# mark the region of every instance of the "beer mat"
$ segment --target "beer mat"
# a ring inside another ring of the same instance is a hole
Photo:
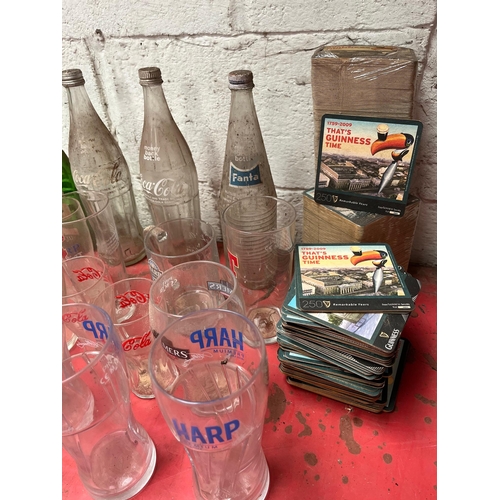
[[[298,346],[302,351],[315,356],[326,361],[358,374],[366,376],[372,375],[379,376],[384,372],[385,367],[368,362],[340,352],[303,339],[298,340],[294,338],[290,338],[285,331],[277,331],[278,339],[285,340],[293,346]]]
[[[386,412],[392,412],[395,408],[396,399],[409,350],[411,348],[411,344],[409,340],[405,338],[401,338],[399,342],[398,353],[393,368],[393,375],[389,377],[387,387],[387,403],[383,411]]]
[[[409,194],[410,184],[422,131],[422,123],[418,121],[329,114],[324,114],[322,118],[317,162],[314,201],[320,204],[385,215],[400,217],[404,214]]]
[[[382,356],[392,357],[396,341],[399,336],[397,330],[402,330],[406,322],[407,315],[390,315],[379,313],[360,313],[354,312],[350,313],[336,312],[308,313],[301,310],[297,307],[295,291],[295,284],[292,282],[282,308],[282,319],[288,325],[300,326],[313,334],[317,332],[321,334],[328,335],[334,340],[364,348],[368,351],[378,352]],[[392,334],[393,340],[388,342]]]
[[[374,388],[382,388],[386,381],[385,375],[379,378],[372,380],[365,379],[345,370],[323,361],[308,357],[302,355],[279,347],[277,354],[278,360],[285,366],[319,376],[326,374],[336,379],[350,381]],[[388,373],[387,378],[391,375]],[[392,372],[390,369],[388,372]]]
[[[345,404],[357,407],[374,413],[389,412],[394,411],[398,391],[408,350],[411,344],[406,339],[402,338],[398,349],[397,370],[394,376],[389,378],[380,398],[376,401],[369,401],[365,398],[358,397],[353,393],[346,393],[346,391],[341,391],[323,382],[313,382],[310,376],[307,378],[297,377],[297,372],[294,377],[286,375],[286,381],[291,385]]]
[[[368,380],[378,380],[385,374],[377,374],[367,373],[366,370],[361,371],[347,365],[341,361],[336,360],[326,356],[321,353],[311,349],[306,350],[301,346],[288,339],[278,330],[277,333],[277,341],[279,346],[286,350],[312,357],[316,357],[318,359],[343,370],[347,372]]]
[[[292,336],[295,335],[300,338],[320,343],[351,354],[355,356],[376,362],[387,366],[391,365],[395,355],[395,351],[385,355],[375,350],[371,350],[362,344],[357,344],[350,341],[344,342],[344,339],[339,336],[332,335],[332,332],[325,329],[302,326],[301,324],[289,323],[283,317],[281,320],[282,329]],[[397,346],[397,340],[396,338],[394,348]]]
[[[325,338],[320,335],[311,335],[311,333],[297,330],[283,326],[284,333],[295,340],[300,343],[302,340],[313,342],[313,343],[323,347],[333,349],[341,353],[352,356],[358,359],[378,365],[386,367],[392,366],[394,362],[394,356],[389,358],[372,355],[370,353],[352,346],[346,345],[332,341],[330,338]]]
[[[283,326],[288,329],[302,329],[304,333],[309,332],[311,336],[316,336],[346,345],[351,345],[363,352],[388,358],[393,358],[399,338],[408,318],[408,314],[358,313],[306,313],[297,308],[296,304],[295,285],[292,281],[281,311]],[[403,271],[406,283],[411,287],[415,300],[420,290],[420,283],[409,274]]]
[[[382,397],[383,388],[374,388],[363,386],[360,384],[350,384],[344,381],[338,381],[326,375],[321,376],[292,368],[281,362],[279,366],[281,372],[285,375],[323,388],[337,391],[337,392],[346,396],[355,397],[361,400],[369,401],[373,402],[378,400]]]
[[[308,381],[321,380],[325,383],[330,384],[334,387],[341,388],[349,392],[353,391],[361,393],[369,397],[380,397],[382,391],[387,383],[387,379],[381,379],[375,382],[366,381],[360,378],[338,376],[328,371],[319,370],[306,364],[294,363],[289,363],[285,361],[281,361],[279,365],[280,370],[286,375],[296,378],[302,378],[306,381],[306,377],[310,377]]]
[[[345,394],[341,394],[337,391],[331,389],[331,388],[314,385],[308,382],[304,382],[298,379],[287,376],[286,379],[287,383],[291,385],[324,397],[343,403],[347,405],[356,407],[375,413],[382,413],[384,406],[380,401],[367,403],[357,398],[351,397]]]
[[[308,313],[333,312],[395,313],[408,314],[414,309],[415,305],[412,295],[407,287],[401,267],[396,262],[389,245],[382,243],[369,243],[319,244],[296,244],[295,253],[295,266],[296,308]]]
[[[322,327],[318,325],[313,326],[304,324],[300,321],[289,321],[290,317],[282,313],[281,321],[284,329],[292,332],[296,331],[312,337],[310,338],[320,338],[326,341],[331,341],[334,345],[336,344],[344,346],[347,348],[350,346],[361,351],[374,356],[381,360],[386,359],[390,359],[394,357],[394,351],[390,352],[383,352],[378,350],[372,349],[370,345],[364,344],[344,335],[336,333],[335,331],[326,327]]]

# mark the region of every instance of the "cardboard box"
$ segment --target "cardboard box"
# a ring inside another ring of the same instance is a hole
[[[413,195],[409,196],[404,216],[396,217],[322,205],[314,202],[314,188],[303,192],[303,224],[302,243],[385,243],[390,246],[397,263],[407,270],[410,258],[420,205],[420,200]]]
[[[408,119],[412,119],[417,71],[417,60],[413,49],[387,46],[326,46],[314,51],[311,62],[311,79],[313,106],[315,152],[316,160],[320,137],[321,119],[324,114],[342,114],[346,115]]]

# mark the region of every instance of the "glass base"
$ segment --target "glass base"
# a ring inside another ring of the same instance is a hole
[[[91,494],[92,498],[96,500],[128,500],[136,495],[144,488],[151,478],[155,468],[156,464],[157,457],[156,448],[153,442],[152,445],[152,454],[151,458],[150,463],[143,476],[134,486],[134,487],[115,496],[111,494],[104,496],[99,495]]]
[[[272,344],[277,342],[277,333],[276,326],[281,317],[280,309],[276,307],[260,307],[250,310],[248,313],[248,318],[256,325],[263,337],[266,344]]]

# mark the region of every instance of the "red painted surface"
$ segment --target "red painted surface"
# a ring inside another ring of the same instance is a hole
[[[436,268],[410,266],[409,272],[421,281],[422,290],[418,297],[415,308],[402,334],[411,344],[398,393],[394,413],[375,414],[322,397],[288,385],[278,367],[277,345],[268,346],[270,376],[268,409],[264,428],[263,445],[271,476],[267,500],[342,499],[402,499],[428,500],[437,498],[437,349]],[[155,442],[157,453],[156,469],[149,483],[135,498],[139,500],[167,499],[194,500],[190,463],[181,445],[174,439],[161,414],[155,400],[142,400],[131,394],[133,413]],[[90,498],[82,486],[71,457],[63,450],[62,500],[86,500]],[[147,263],[143,261],[127,271],[136,274],[147,274]]]

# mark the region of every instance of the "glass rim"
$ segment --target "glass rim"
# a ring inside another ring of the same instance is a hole
[[[63,314],[64,316],[64,309],[68,309],[77,306],[83,306],[92,309],[102,315],[102,320],[108,324],[106,325],[109,329],[109,333],[106,340],[99,351],[93,351],[91,352],[99,352],[85,367],[76,372],[72,375],[63,379],[62,382],[63,385],[79,377],[84,373],[92,369],[106,353],[110,343],[114,343],[112,337],[115,333],[113,323],[108,313],[98,306],[88,303],[70,303],[68,304],[62,304]],[[85,355],[87,351],[85,351],[72,355],[69,351],[69,357],[62,360],[62,364],[75,357]],[[121,348],[121,343],[119,347]]]
[[[212,225],[206,221],[196,218],[178,218],[165,221],[157,225],[150,226],[144,237],[144,244],[146,251],[155,256],[168,259],[185,258],[200,253],[210,247],[215,239],[216,236],[215,231]],[[203,247],[191,252],[179,255],[170,255],[157,253],[150,248],[149,243],[152,230],[156,228],[164,229],[163,225],[175,223],[181,223],[182,221],[199,222],[202,227],[208,228],[211,234],[209,235],[210,239]]]
[[[84,214],[82,205],[81,204],[79,200],[71,196],[66,196],[66,194],[61,195],[64,203],[65,199],[69,201],[70,203],[66,203],[66,206],[70,208],[70,213],[64,217],[63,216],[62,223],[64,224],[70,222],[77,222],[83,219],[80,218],[76,219],[67,220],[68,218],[73,216],[80,208]],[[77,205],[75,206],[71,206],[71,201],[72,202]],[[72,192],[70,193],[66,193],[69,194],[73,194],[77,192]]]
[[[93,283],[88,287],[72,294],[62,295],[62,300],[67,300],[86,292],[87,292],[97,285],[102,281],[106,281],[104,279],[105,274],[109,274],[109,271],[105,263],[101,258],[94,255],[79,255],[62,261],[63,272],[65,271],[64,266],[69,262],[73,262],[77,260],[82,260],[87,259],[94,260],[100,263],[102,267],[101,275],[98,280],[93,280]]]
[[[291,203],[281,198],[270,196],[259,196],[249,196],[235,201],[229,204],[222,212],[221,221],[222,225],[230,229],[243,235],[255,236],[258,235],[275,234],[288,229],[297,222],[297,211]],[[292,210],[293,217],[289,222],[276,229],[256,231],[251,231],[240,229],[235,226],[230,222],[226,222],[226,215],[230,208],[252,199],[270,199],[276,201],[276,206],[283,205]]]
[[[79,199],[84,198],[87,194],[100,196],[104,202],[104,206],[100,207],[99,210],[85,216],[86,208],[79,200],[77,200],[80,204],[84,213],[83,217],[69,221],[62,221],[62,224],[66,226],[77,223],[85,221],[86,222],[98,217],[108,208],[109,204],[109,196],[105,192],[99,191],[88,191],[88,193],[82,193],[78,191],[74,191],[67,193],[63,193],[62,198],[72,198],[72,195],[78,195]],[[91,202],[96,200],[90,200]]]
[[[265,342],[256,325],[245,316],[234,311],[219,309],[205,309],[193,312],[183,316],[177,319],[163,330],[154,341],[151,347],[148,357],[148,369],[152,383],[157,387],[160,392],[173,402],[192,407],[201,407],[218,403],[223,403],[238,397],[253,385],[258,376],[263,372],[267,363],[267,352]],[[179,398],[171,394],[161,387],[157,380],[153,368],[152,358],[156,349],[161,348],[161,339],[166,332],[176,327],[179,322],[190,320],[195,317],[209,314],[214,312],[221,313],[227,315],[239,317],[245,323],[249,326],[251,330],[254,330],[259,341],[260,361],[255,371],[242,387],[226,396],[220,398],[207,401],[190,401]]]
[[[190,261],[179,264],[168,269],[161,274],[152,284],[150,291],[150,307],[152,307],[163,315],[178,319],[187,315],[179,315],[167,312],[159,308],[153,299],[153,289],[160,287],[159,283],[165,275],[167,275],[172,270],[182,270],[188,267],[204,265],[208,265],[215,268],[224,270],[232,280],[232,291],[225,300],[221,302],[217,308],[218,309],[226,305],[234,294],[236,290],[239,290],[238,282],[236,277],[229,267],[217,262],[202,260],[198,260],[194,261]]]

